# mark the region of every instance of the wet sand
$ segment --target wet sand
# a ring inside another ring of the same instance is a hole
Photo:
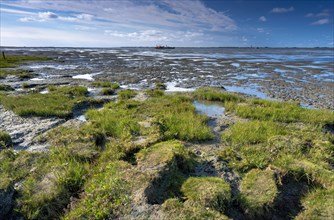
[[[88,85],[94,80],[118,82],[124,88],[143,89],[152,88],[157,80],[165,83],[170,91],[190,91],[201,86],[214,86],[223,87],[229,91],[243,93],[261,98],[275,99],[287,101],[296,101],[307,107],[334,109],[334,49],[294,49],[264,48],[260,49],[250,48],[177,48],[173,50],[157,50],[153,48],[113,48],[109,49],[99,48],[95,49],[79,48],[0,48],[7,54],[48,56],[53,59],[49,61],[34,61],[20,67],[20,68],[32,70],[39,75],[34,78],[23,81],[14,77],[10,77],[0,80],[2,84],[9,84],[16,88],[20,88],[22,83],[26,83],[42,87],[51,84],[73,84]]]

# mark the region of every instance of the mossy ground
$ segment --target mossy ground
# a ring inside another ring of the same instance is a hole
[[[33,116],[50,117],[54,116],[66,118],[71,116],[73,110],[76,105],[86,102],[93,102],[95,101],[86,97],[88,92],[86,87],[79,86],[75,87],[71,87],[67,86],[63,87],[59,87],[49,86],[49,93],[45,94],[35,93],[31,93],[27,95],[19,95],[15,96],[11,95],[0,95],[0,103],[6,108],[13,111],[17,114],[21,116]]]
[[[0,151],[0,193],[15,187],[15,194],[8,194],[13,201],[10,208],[3,215],[9,218],[15,216],[31,219],[104,219],[128,218],[147,219],[151,218],[168,219],[227,219],[237,215],[246,218],[271,218],[277,210],[277,199],[281,194],[281,178],[290,176],[299,181],[306,181],[312,191],[302,195],[301,205],[303,209],[293,216],[287,214],[286,218],[312,219],[320,216],[325,219],[333,215],[329,198],[333,197],[333,168],[334,136],[325,127],[333,125],[333,113],[326,110],[310,110],[301,108],[295,103],[283,103],[271,101],[250,100],[215,89],[205,88],[188,95],[166,95],[158,89],[146,91],[147,99],[142,101],[133,100],[134,95],[143,91],[122,90],[117,92],[120,99],[106,104],[99,110],[89,110],[86,114],[88,121],[75,127],[61,126],[52,130],[42,137],[51,144],[49,151],[41,152],[14,151],[7,149]],[[19,114],[23,106],[32,107],[31,100],[35,105],[45,109],[36,100],[43,100],[44,105],[53,106],[47,113],[40,113],[34,108],[29,115],[69,115],[75,104],[86,99],[87,89],[79,87],[50,87],[49,94],[31,94],[17,97],[1,95],[1,103]],[[231,116],[236,118],[235,123],[221,132],[221,143],[215,142],[214,134],[208,126],[208,117],[197,113],[192,98],[221,101]],[[206,145],[209,141],[214,142],[215,148],[210,154],[216,159],[215,172],[196,177],[195,167],[201,166],[199,161],[208,159],[201,155],[197,156],[192,152],[193,145]],[[240,176],[240,182],[225,177],[234,172]],[[55,105],[50,104],[60,96],[64,109],[57,109],[60,102]],[[261,116],[257,111],[262,111],[265,116]]]
[[[0,68],[13,68],[18,67],[18,65],[23,63],[27,61],[34,61],[38,60],[43,61],[43,60],[47,60],[50,58],[38,56],[14,56],[8,55],[10,56],[4,56],[6,57],[0,56]]]

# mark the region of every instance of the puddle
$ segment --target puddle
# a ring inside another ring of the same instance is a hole
[[[48,89],[41,91],[40,94],[48,94],[49,93]]]
[[[87,117],[86,119],[85,115],[81,115],[75,118],[82,122],[86,122],[87,121]]]
[[[232,86],[224,86],[224,89],[225,87],[227,91],[232,92],[236,92],[252,95],[256,96],[257,98],[266,99],[270,99],[266,94],[255,89],[251,88],[244,87]]]
[[[209,117],[217,117],[224,114],[225,110],[225,109],[222,105],[216,104],[212,102],[205,102],[201,101],[201,102],[198,101],[194,101],[193,103],[197,112],[202,114],[206,114]]]

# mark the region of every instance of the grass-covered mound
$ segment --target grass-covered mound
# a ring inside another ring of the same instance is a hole
[[[304,208],[304,209],[296,218],[297,220],[310,219],[333,219],[334,215],[333,201],[334,199],[334,190],[333,188],[329,190],[319,189],[318,189],[310,193],[302,199],[302,204]]]
[[[95,110],[88,111],[86,114],[94,126],[101,129],[109,136],[126,139],[137,135],[144,135],[153,130],[157,131],[160,135],[162,139],[176,139],[193,141],[191,140],[204,140],[211,139],[213,136],[210,130],[206,125],[207,120],[206,116],[198,114],[192,104],[191,99],[181,96],[164,96],[154,97],[142,102],[130,100],[123,100],[105,105],[104,109],[99,111]],[[147,121],[149,124],[148,128],[144,128],[139,122]]]
[[[166,219],[185,220],[183,219],[202,220],[206,219],[215,220],[225,220],[229,219],[227,216],[215,210],[202,206],[194,206],[188,203],[184,203],[178,199],[177,198],[173,198],[165,201],[162,206],[164,215]]]
[[[221,219],[276,218],[287,200],[286,195],[293,197],[293,214],[286,210],[283,217],[290,218],[311,219],[321,217],[325,219],[332,214],[330,199],[333,195],[333,169],[334,138],[327,126],[332,125],[326,110],[322,111],[312,110],[312,121],[296,120],[277,120],[271,117],[257,118],[238,115],[235,109],[239,106],[280,109],[281,103],[261,101],[253,101],[240,98],[227,98],[225,92],[221,99],[209,98],[221,101],[228,110],[231,118],[221,135],[221,142],[201,142],[210,139],[214,136],[207,124],[207,117],[196,112],[191,95],[165,95],[160,89],[147,90],[145,96],[139,91],[140,102],[132,99],[133,95],[120,96],[118,101],[105,104],[103,109],[88,111],[86,124],[72,123],[53,129],[37,139],[42,142],[47,141],[52,145],[48,151],[35,153],[25,151],[15,152],[7,149],[0,151],[0,209],[8,219],[174,219]],[[61,94],[76,103],[86,100],[86,90],[75,87],[52,87],[48,89],[51,95]],[[294,189],[287,189],[295,183],[305,184],[310,191],[295,194]],[[1,95],[1,101],[6,98],[11,96]],[[214,90],[215,96],[220,96],[218,90]],[[203,92],[211,93],[211,89]],[[288,177],[294,179],[290,183]],[[48,94],[39,94],[44,97]]]
[[[227,205],[231,198],[231,192],[230,185],[220,178],[216,177],[189,177],[183,184],[181,190],[184,194],[184,195],[187,200],[187,202],[194,206],[206,207],[218,211],[223,212],[226,208]]]
[[[194,98],[204,100],[210,101],[214,101],[229,102],[229,101],[234,102],[240,102],[245,100],[245,99],[237,95],[223,91],[223,90],[216,88],[206,87],[208,88],[201,88],[197,89],[194,93]]]
[[[262,215],[266,208],[267,208],[273,204],[278,192],[274,177],[274,172],[270,170],[263,170],[253,169],[246,174],[243,179],[240,186],[240,202],[242,206],[245,210],[248,215],[253,216]]]
[[[23,63],[27,61],[34,61],[38,60],[43,61],[43,60],[47,60],[50,58],[39,56],[16,56],[8,55],[4,56],[6,57],[0,56],[0,68],[14,68]]]
[[[123,161],[109,162],[105,167],[101,167],[94,175],[92,175],[83,188],[84,192],[82,199],[78,203],[74,205],[69,213],[65,215],[64,219],[70,219],[68,220],[77,219],[114,219],[127,212],[130,194],[129,184],[124,177],[129,168],[129,164]]]
[[[233,111],[239,116],[245,118],[261,120],[267,120],[281,122],[285,122],[289,123],[292,122],[296,122],[311,123],[317,125],[329,124],[334,125],[334,112],[329,110],[319,110],[309,109],[303,108],[296,103],[292,102],[281,102],[266,100],[261,100],[255,99],[247,102],[247,104],[238,104],[234,102],[231,102],[226,105],[227,109]]]
[[[10,85],[2,84],[0,84],[0,91],[9,91],[14,90]]]
[[[0,130],[0,150],[4,148],[8,148],[8,147],[12,146],[12,140],[10,136],[7,132]]]
[[[87,96],[88,92],[86,87],[79,86],[73,87],[66,86],[64,87],[55,87],[51,86],[53,87],[49,87],[49,93],[45,94],[33,93],[26,95],[13,96],[9,95],[8,96],[2,95],[0,97],[0,102],[4,107],[13,111],[17,114],[21,116],[36,116],[49,117],[53,116],[62,117],[70,117],[72,113],[73,109],[76,105],[88,100]]]
[[[109,88],[113,90],[119,89],[120,87],[120,85],[119,84],[106,81],[95,81],[91,84],[96,87]]]

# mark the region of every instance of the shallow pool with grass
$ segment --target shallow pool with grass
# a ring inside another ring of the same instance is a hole
[[[225,109],[221,104],[214,102],[195,101],[194,101],[193,103],[195,107],[197,112],[201,114],[205,114],[209,117],[217,117],[224,114],[225,110]]]

